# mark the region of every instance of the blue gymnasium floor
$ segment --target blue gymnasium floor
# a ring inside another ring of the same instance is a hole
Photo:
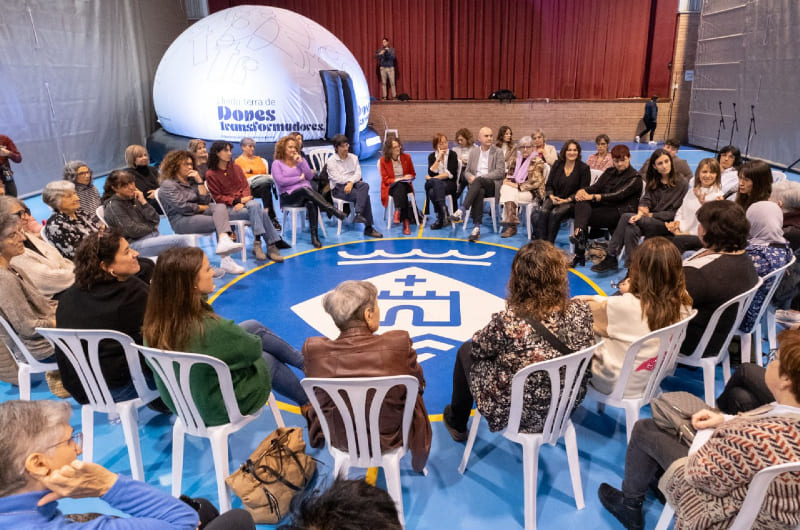
[[[379,287],[383,322],[380,330],[407,329],[414,340],[427,381],[425,402],[433,424],[433,440],[426,477],[412,471],[407,456],[401,464],[405,516],[408,529],[523,528],[522,448],[489,430],[483,421],[466,473],[461,477],[456,470],[465,445],[453,442],[441,421],[441,411],[449,399],[453,361],[458,345],[487,322],[491,313],[502,308],[509,268],[516,249],[527,241],[524,233],[502,240],[485,218],[480,243],[468,243],[462,228],[431,231],[426,227],[404,237],[396,224],[387,234],[380,199],[376,159],[362,161],[363,178],[370,183],[376,226],[387,238],[363,240],[361,226],[344,225],[341,236],[336,236],[336,225],[329,223],[323,249],[312,248],[306,232],[299,234],[296,247],[283,252],[286,263],[259,265],[250,257],[245,275],[220,279],[212,303],[218,313],[235,321],[257,318],[299,349],[308,335],[336,335],[332,322],[322,310],[319,297],[344,279],[370,280]],[[555,447],[546,446],[540,451],[537,505],[538,528],[621,528],[601,506],[595,494],[600,483],[621,484],[626,447],[623,411],[609,407],[602,416],[589,398],[574,412],[586,509],[578,511],[575,507],[563,443]],[[140,414],[140,433],[147,483],[169,492],[171,463],[171,419],[144,408]],[[212,459],[207,441],[187,437],[182,490],[189,495],[217,500]],[[131,473],[120,424],[110,424],[102,414],[95,419],[95,460],[115,472]],[[235,469],[276,426],[269,411],[230,438],[231,470]],[[571,294],[612,293],[611,282],[620,279],[625,272],[599,277],[586,267],[570,273]],[[702,373],[681,368],[663,384],[667,390],[683,389],[702,396]],[[429,143],[409,143],[405,146],[414,159],[420,185],[416,187],[418,207],[424,206],[424,181]],[[100,500],[62,500],[59,505],[64,513],[109,512],[108,506]],[[321,462],[315,485],[327,485],[332,475],[332,460],[325,449],[308,451]],[[645,503],[646,527],[654,527],[662,507],[652,496]],[[290,426],[306,426],[294,405],[281,402],[285,422]],[[633,166],[640,167],[653,150],[645,145],[631,144]],[[694,168],[709,152],[684,148],[679,153]],[[26,201],[38,220],[50,216],[48,210],[37,196]],[[52,399],[43,378],[34,380],[33,399]],[[17,399],[17,388],[0,382],[0,400]],[[556,244],[569,252],[567,233],[563,229]],[[75,404],[72,425],[80,431],[80,408]],[[593,143],[583,143],[584,159],[595,149]],[[377,473],[377,486],[386,487],[382,472]],[[718,369],[717,394],[722,390],[722,376]],[[366,471],[354,469],[350,477],[363,476]],[[162,219],[162,233],[172,232]],[[95,183],[102,190],[102,178]]]

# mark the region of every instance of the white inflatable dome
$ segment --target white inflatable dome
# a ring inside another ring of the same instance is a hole
[[[213,140],[237,141],[246,135],[260,141],[275,141],[290,131],[299,130],[308,139],[325,138],[327,111],[320,70],[341,70],[350,74],[357,103],[359,131],[366,129],[370,110],[370,99],[366,79],[355,58],[340,40],[319,24],[292,11],[266,6],[237,6],[213,14],[197,22],[181,34],[167,50],[158,67],[154,83],[154,103],[159,122],[167,132],[178,135]]]

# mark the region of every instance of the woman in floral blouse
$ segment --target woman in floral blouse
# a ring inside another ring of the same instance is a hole
[[[96,219],[80,210],[81,203],[74,184],[66,180],[49,182],[43,191],[42,199],[45,203],[55,211],[48,220],[43,231],[48,241],[66,258],[72,260],[77,246],[86,235],[97,232],[102,226]]]
[[[473,336],[473,340],[462,345],[458,353],[454,370],[454,383],[451,404],[445,407],[443,416],[444,422],[454,440],[463,442],[467,436],[466,426],[474,398],[479,411],[487,420],[491,431],[503,430],[508,421],[511,399],[511,385],[514,374],[527,365],[562,356],[549,342],[536,332],[529,321],[538,320],[571,350],[578,351],[594,344],[592,312],[584,301],[569,301],[566,255],[548,242],[535,240],[522,247],[513,260],[506,303],[506,310],[494,314],[488,325]],[[541,432],[551,401],[550,386],[544,374],[536,373],[528,379],[524,392],[525,403],[520,426],[522,432]],[[582,401],[588,380],[584,378],[577,402]]]

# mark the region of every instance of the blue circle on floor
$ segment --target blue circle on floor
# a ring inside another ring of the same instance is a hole
[[[322,307],[322,296],[341,282],[348,279],[370,281],[378,288],[382,322],[378,333],[401,328],[410,334],[426,379],[425,402],[430,414],[439,414],[450,398],[453,364],[458,347],[488,323],[492,314],[503,309],[509,271],[517,248],[484,242],[472,243],[459,239],[415,238],[378,239],[334,245],[288,256],[283,264],[270,263],[252,270],[226,284],[211,299],[216,313],[238,322],[251,318],[257,319],[299,350],[307,337],[321,335],[333,338],[338,337],[338,329]],[[572,271],[569,275],[571,294],[595,294],[600,291],[582,274]]]

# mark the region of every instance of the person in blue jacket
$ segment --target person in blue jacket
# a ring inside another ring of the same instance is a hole
[[[646,104],[643,119],[645,129],[636,135],[634,141],[638,144],[641,138],[648,132],[650,133],[650,144],[654,144],[654,134],[657,124],[657,118],[658,112],[657,101],[658,97],[654,94]]]
[[[201,522],[198,512],[185,502],[142,482],[111,472],[99,464],[78,460],[81,453],[82,433],[74,431],[69,422],[72,410],[68,402],[51,400],[29,401],[10,400],[0,404],[0,528],[21,528],[54,529],[69,528],[114,530],[123,529],[178,529],[195,530]],[[78,498],[99,497],[112,507],[129,515],[129,518],[101,515],[84,523],[76,523],[59,510],[57,500],[66,497]],[[204,528],[208,530],[225,528],[254,529],[252,517],[244,510],[233,510],[210,521]]]

